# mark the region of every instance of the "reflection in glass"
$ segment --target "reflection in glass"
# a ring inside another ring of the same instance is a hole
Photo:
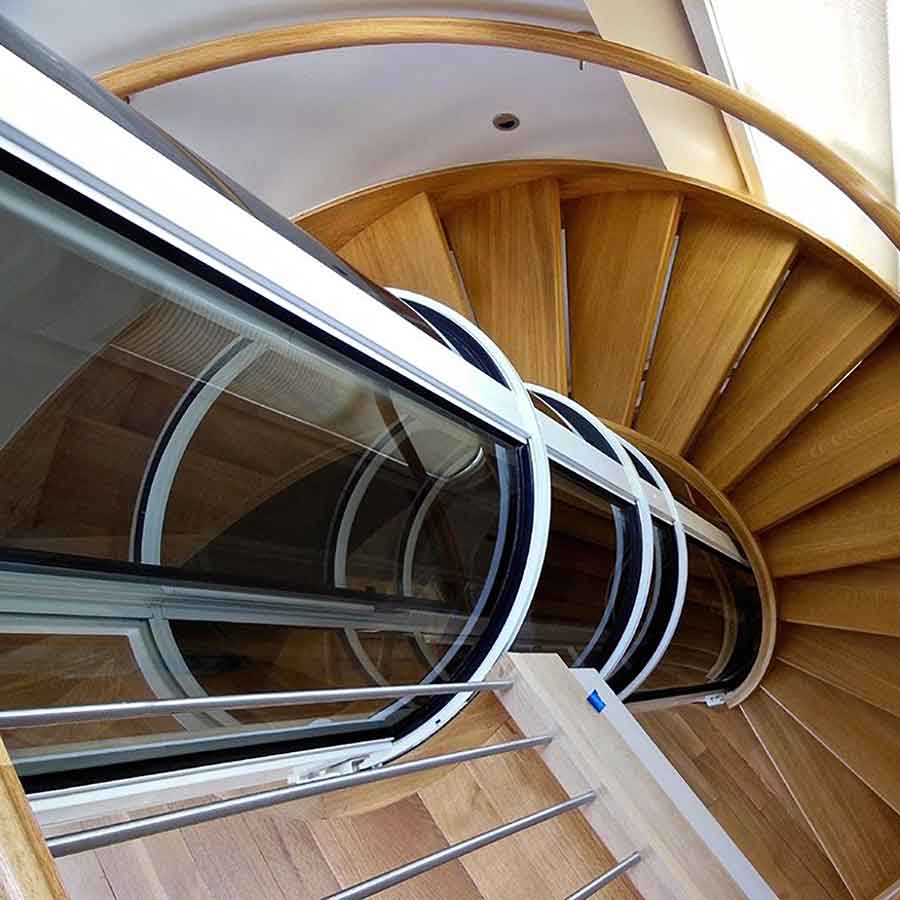
[[[359,686],[467,676],[492,642],[506,574],[521,508],[519,449],[444,411],[297,331],[12,180],[0,175],[0,348],[0,498],[0,546],[8,559],[135,579],[150,592],[140,606],[112,597],[102,615],[140,624],[147,664],[134,675],[139,697]],[[53,692],[58,642],[50,619],[47,637],[24,653],[0,642],[0,666],[20,660],[41,704],[111,699],[87,673],[79,690]],[[142,719],[135,734],[209,731],[269,722],[333,722],[329,710],[283,709],[218,713],[185,721]],[[116,655],[111,646],[67,634],[65,652],[75,658],[83,646],[84,670]],[[368,717],[379,709],[358,705],[333,712],[335,724]],[[67,613],[90,629],[96,606],[73,601]],[[408,701],[392,706],[390,727],[423,704]],[[0,705],[13,708],[23,701],[9,682],[0,688]],[[14,749],[40,737],[36,732],[10,744]],[[108,735],[90,727],[78,735]]]
[[[514,649],[558,652],[569,664],[601,667],[621,637],[633,606],[640,561],[631,529],[635,527],[636,512],[633,508],[566,474],[558,466],[551,466],[552,494],[550,533],[542,571],[529,614]]]
[[[747,674],[758,653],[761,631],[761,606],[752,571],[689,538],[688,543],[689,571],[685,603],[680,621],[668,650],[632,700],[644,699],[648,695],[714,685],[735,686]]]

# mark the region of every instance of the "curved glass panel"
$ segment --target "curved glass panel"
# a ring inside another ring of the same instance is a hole
[[[530,473],[524,449],[422,398],[149,251],[4,175],[0,177],[0,271],[2,278],[0,425],[0,554],[29,586],[4,589],[0,618],[0,667],[18,674],[0,685],[0,706],[8,708],[161,697],[392,684],[441,677],[464,681],[492,647],[518,588],[528,529]],[[38,731],[12,744],[19,771],[46,788],[74,782],[77,767],[87,780],[210,761],[203,753],[216,751],[216,760],[343,741],[402,735],[446,701],[410,700],[397,703],[210,713]],[[60,683],[60,658],[72,661]]]
[[[654,549],[653,576],[649,598],[636,634],[618,667],[607,680],[614,691],[619,692],[628,686],[643,670],[660,644],[673,612],[678,586],[678,554],[673,526],[654,520]]]
[[[761,605],[752,570],[688,538],[689,571],[686,598],[681,617],[670,646],[655,669],[644,682],[640,691],[630,696],[633,701],[713,689],[727,690],[737,686],[749,671],[756,659],[761,639]]]
[[[557,652],[571,665],[601,667],[622,636],[633,608],[641,564],[639,545],[633,534],[638,527],[636,509],[565,472],[561,467],[551,465],[552,496],[550,533],[541,576],[525,623],[513,649]]]

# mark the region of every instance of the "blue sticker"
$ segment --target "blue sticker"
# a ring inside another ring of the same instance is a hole
[[[595,689],[587,698],[587,700],[594,709],[598,712],[602,712],[605,708],[606,704],[601,698]]]

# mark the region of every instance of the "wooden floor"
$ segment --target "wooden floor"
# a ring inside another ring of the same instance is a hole
[[[535,752],[531,751],[476,762],[207,823],[59,860],[60,871],[73,900],[318,900],[373,875],[566,798]],[[389,900],[548,900],[565,897],[613,865],[612,858],[577,811],[491,846],[379,895]],[[482,696],[428,745],[422,756],[518,737],[501,705],[491,696]],[[595,896],[618,900],[636,900],[639,896],[625,876]]]
[[[698,703],[666,710],[638,714],[638,720],[781,900],[849,900],[850,896],[816,839],[770,759],[757,740],[740,710],[721,707],[712,710]]]

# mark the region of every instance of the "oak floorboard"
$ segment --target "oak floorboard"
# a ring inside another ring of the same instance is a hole
[[[391,805],[353,816],[311,821],[309,825],[320,851],[326,859],[341,887],[345,888],[448,846],[447,840],[416,793]],[[481,895],[460,861],[455,860],[384,892],[381,896],[395,900],[445,900],[449,897],[460,900],[482,900]]]
[[[521,835],[515,835],[465,856],[460,860],[484,900],[531,900],[535,897],[555,896],[538,865],[527,854]],[[422,790],[420,795],[425,806],[449,843],[454,843],[499,826],[512,817],[504,818],[478,783],[467,764],[456,767],[438,783]]]
[[[640,713],[636,718],[780,898],[820,897],[824,900],[846,900],[850,896],[772,763],[739,710],[723,708],[709,709],[699,704],[691,704],[671,709]]]
[[[202,879],[214,900],[244,900],[251,896],[256,900],[292,900],[292,895],[284,892],[275,879],[269,862],[264,857],[251,832],[244,816],[230,816],[180,829],[193,860],[197,875]]]
[[[807,818],[823,847],[856,900],[869,900],[894,881],[900,871],[900,818],[839,760],[764,691],[757,691],[741,705],[758,737],[763,744]]]
[[[312,817],[311,810],[321,811],[321,804],[309,804],[302,801],[270,809],[254,812],[243,817],[260,853],[267,863],[275,881],[289,900],[320,900],[338,891],[340,886],[329,864],[315,840],[309,822]]]
[[[463,712],[434,735],[428,742],[402,757],[404,762],[485,745],[510,720],[507,711],[493,695],[485,693],[474,698]],[[440,768],[431,771],[404,776],[384,782],[361,786],[324,795],[321,799],[324,817],[328,818],[358,814],[376,809],[424,789],[442,780],[451,768]]]
[[[57,860],[56,865],[64,886],[71,900],[88,900],[118,900],[100,864],[95,851],[89,851]]]
[[[543,875],[551,890],[550,896],[567,896],[613,866],[616,861],[588,824],[580,811],[574,811],[530,829],[519,836],[523,853]],[[467,765],[481,791],[507,821],[524,816],[556,803],[566,800],[568,796],[535,750],[487,758]],[[638,896],[626,874],[607,889],[605,896],[619,900],[635,900]],[[516,733],[510,724],[492,738],[493,743],[513,739]]]

